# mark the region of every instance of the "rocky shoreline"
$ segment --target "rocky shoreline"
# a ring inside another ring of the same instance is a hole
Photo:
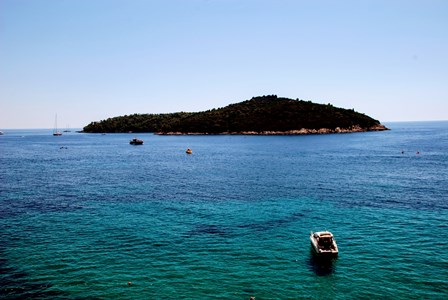
[[[300,135],[323,134],[351,133],[360,132],[381,131],[390,130],[390,129],[381,124],[380,124],[367,128],[363,128],[357,125],[353,126],[349,128],[341,128],[337,127],[334,129],[323,128],[319,129],[309,129],[303,128],[299,130],[279,131],[263,131],[259,132],[253,131],[229,132],[215,133],[191,132],[156,132],[155,135]]]

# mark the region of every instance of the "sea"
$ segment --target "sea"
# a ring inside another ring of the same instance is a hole
[[[390,131],[360,133],[294,136],[197,135],[181,136],[160,136],[149,133],[129,134],[91,134],[72,132],[52,137],[52,129],[8,130],[0,138],[0,299],[251,299],[448,299],[448,122],[434,122],[385,123]],[[321,260],[311,253],[309,236],[311,231],[331,230],[339,246],[339,257]],[[134,137],[144,140],[144,145],[134,146],[128,143]],[[189,155],[185,151],[188,147],[194,152]]]

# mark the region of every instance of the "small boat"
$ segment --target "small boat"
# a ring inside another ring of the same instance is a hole
[[[332,233],[328,231],[315,232],[311,231],[310,236],[310,240],[312,249],[313,249],[315,254],[319,256],[338,256],[338,247]]]
[[[138,138],[133,138],[130,142],[131,145],[141,145],[143,144],[143,140],[137,139]]]
[[[186,151],[187,154],[192,154],[192,151],[189,147]]]
[[[56,113],[55,120],[55,124],[53,132],[53,136],[60,136],[63,134],[58,130],[57,125],[57,115]]]
[[[2,131],[0,131],[0,135],[4,135],[4,132]]]

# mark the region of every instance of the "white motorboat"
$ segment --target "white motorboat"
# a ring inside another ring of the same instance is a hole
[[[315,253],[319,256],[337,256],[338,254],[338,247],[332,233],[328,231],[314,232],[311,231],[310,238],[311,246]]]

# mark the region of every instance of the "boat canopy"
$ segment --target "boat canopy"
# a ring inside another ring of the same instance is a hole
[[[313,234],[316,236],[319,237],[323,238],[321,237],[333,237],[333,235],[329,232],[317,232]]]

